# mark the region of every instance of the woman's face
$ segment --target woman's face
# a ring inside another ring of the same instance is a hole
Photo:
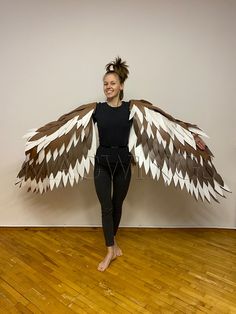
[[[103,87],[104,93],[108,100],[110,100],[118,96],[120,92],[123,88],[123,84],[121,84],[119,78],[117,74],[109,73],[104,76],[103,83]]]

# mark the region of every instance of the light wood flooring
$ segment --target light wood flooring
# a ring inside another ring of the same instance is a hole
[[[168,229],[120,228],[117,237],[117,241],[123,251],[123,255],[112,262],[109,268],[104,272],[98,272],[97,267],[98,263],[102,260],[106,252],[103,235],[101,228],[22,228],[0,228],[0,313],[44,313],[48,314],[75,313],[213,313],[221,314],[228,313],[236,313],[236,230],[218,229]]]

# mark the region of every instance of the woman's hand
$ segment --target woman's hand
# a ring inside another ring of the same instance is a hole
[[[206,146],[205,142],[200,138],[197,134],[193,133],[193,136],[195,140],[196,144],[201,150],[205,150]]]

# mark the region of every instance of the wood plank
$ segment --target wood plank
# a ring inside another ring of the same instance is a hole
[[[101,228],[25,228],[0,228],[0,313],[54,313],[56,308],[57,313],[147,313],[204,313],[231,314],[236,313],[236,235],[235,230],[214,229],[160,229],[120,228],[117,240],[123,251],[123,256],[117,258],[104,273],[97,271],[97,265],[103,258],[106,252],[103,235]]]

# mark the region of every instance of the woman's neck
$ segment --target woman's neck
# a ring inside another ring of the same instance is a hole
[[[116,98],[108,99],[107,97],[107,103],[111,106],[115,107],[120,106],[120,102],[121,102],[119,98],[120,97],[114,97]]]

